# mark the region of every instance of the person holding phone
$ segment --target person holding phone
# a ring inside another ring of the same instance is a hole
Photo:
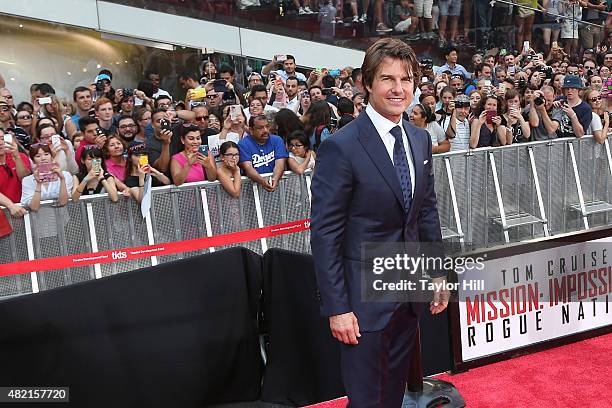
[[[29,159],[26,154],[19,152],[17,143],[13,136],[0,128],[0,193],[7,197],[12,202],[16,203],[20,202],[22,191],[22,179],[31,174],[31,164]]]
[[[482,99],[475,112],[475,118],[471,125],[470,148],[489,147],[504,145],[512,143],[512,137],[511,133],[507,131],[505,119],[501,113],[501,107],[497,96],[493,95],[489,95]]]
[[[36,134],[34,139],[34,143],[41,143],[49,145],[53,153],[55,162],[59,164],[61,170],[69,172],[71,174],[76,174],[79,169],[75,159],[75,154],[74,149],[70,142],[57,134],[56,128],[50,124],[41,124],[36,129]]]
[[[589,104],[592,109],[592,120],[590,125],[586,132],[589,135],[593,135],[595,139],[598,143],[603,144],[607,138],[610,125],[610,113],[605,108],[600,91],[594,88],[587,88],[583,94],[583,100]]]
[[[13,115],[11,111],[11,107],[5,97],[0,96],[0,128],[5,129],[14,127]]]
[[[149,164],[140,164],[146,162],[140,158],[147,154],[146,144],[139,142],[135,142],[127,150],[127,158],[124,177],[126,189],[122,191],[123,196],[132,196],[139,204],[142,200],[144,195],[145,179],[148,173],[152,178],[152,186],[155,187],[172,184],[171,180],[165,175],[153,167]]]
[[[208,149],[208,145],[202,145],[202,140],[198,126],[191,125],[183,128],[181,142],[184,146],[184,150],[172,156],[170,163],[170,168],[174,185],[179,186],[185,182],[214,181],[217,179],[217,171],[213,155]]]
[[[506,102],[507,110],[503,115],[503,117],[507,123],[507,131],[511,133],[512,143],[518,143],[529,142],[531,137],[531,130],[528,122],[523,115],[521,106],[520,97],[517,91],[513,89],[506,90],[504,97]]]
[[[221,163],[217,170],[218,179],[225,191],[232,197],[237,198],[240,196],[241,188],[241,180],[240,167],[238,166],[239,158],[239,148],[237,144],[232,141],[227,141],[220,145],[220,153]]]
[[[591,124],[592,118],[592,110],[590,106],[580,99],[580,91],[584,88],[580,77],[575,75],[565,75],[562,87],[564,96],[555,101],[552,116],[552,120],[559,124],[556,130],[560,137],[582,137]]]
[[[35,212],[39,210],[41,201],[50,200],[57,200],[57,206],[65,206],[69,199],[69,192],[72,191],[73,185],[72,175],[66,171],[62,171],[58,163],[55,162],[51,148],[47,144],[37,143],[32,145],[29,153],[35,169],[33,174],[23,178],[22,183],[22,187],[21,204]]]
[[[73,176],[73,181],[72,200],[77,201],[83,195],[90,195],[107,193],[110,200],[113,202],[118,202],[118,195],[114,177],[106,171],[106,166],[103,160],[104,155],[103,150],[95,146],[90,146],[82,151],[79,166],[79,172]]]

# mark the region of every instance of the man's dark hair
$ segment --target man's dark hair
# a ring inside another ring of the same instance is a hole
[[[479,75],[475,75],[475,79],[476,78],[480,77],[480,74],[481,74],[484,67],[489,67],[492,71],[493,69],[493,67],[489,64],[485,62],[478,64],[475,68],[475,74],[478,73]]]
[[[41,83],[37,85],[35,89],[41,93],[43,95],[55,94],[56,93],[55,90],[50,84],[46,83]]]
[[[228,65],[225,64],[221,66],[219,70],[219,74],[223,73],[227,73],[231,76],[235,76],[235,72],[234,68]]]
[[[248,124],[250,128],[253,128],[256,120],[263,120],[267,121],[268,120],[266,116],[263,114],[259,114],[259,115],[250,117],[249,120]]]
[[[262,92],[263,91],[267,93],[267,90],[265,85],[261,84],[256,84],[258,85],[253,85],[250,90],[250,95],[253,95],[258,92]]]
[[[353,102],[349,99],[345,97],[342,97],[338,99],[337,108],[339,116],[340,115],[349,114],[353,114],[355,108]]]
[[[509,76],[505,78],[503,82],[510,84],[513,86],[515,85],[514,80],[512,77]]]
[[[289,76],[285,82],[286,83],[291,80],[292,81],[297,81],[299,87],[299,83],[300,81],[296,78],[298,77],[293,76]]]
[[[99,75],[105,74],[109,76],[112,83],[113,76],[112,72],[110,70],[106,69],[102,69],[98,74]]]
[[[154,104],[157,109],[159,106],[159,101],[164,100],[162,99],[167,99],[171,101],[172,101],[172,98],[170,96],[166,95],[160,95],[155,99],[155,103]]]
[[[447,47],[444,52],[444,56],[445,58],[453,52],[453,51],[458,53],[458,49],[456,47],[450,46],[451,47]]]
[[[150,80],[150,76],[153,75],[160,75],[159,69],[151,68],[150,68],[146,70],[144,74],[145,79]]]
[[[152,98],[155,92],[156,92],[156,88],[150,80],[146,79],[140,81],[137,86],[137,89],[143,92],[148,98]]]
[[[286,56],[286,60],[293,60],[295,64],[295,57],[292,55],[287,54]]]
[[[78,86],[80,87],[75,88],[73,92],[73,100],[76,101],[77,99],[77,93],[82,92],[89,92],[91,95],[91,91],[89,88],[82,86]]]
[[[92,124],[96,124],[99,125],[99,123],[98,119],[90,116],[85,116],[80,118],[78,122],[80,132],[84,132],[85,131],[87,126]]]
[[[309,93],[312,89],[318,89],[322,91],[322,87],[318,85],[313,85],[308,89]]]
[[[306,86],[307,88],[307,82],[305,81],[298,80],[298,87],[301,86]]]
[[[365,90],[365,100],[367,101],[369,97],[369,92],[367,88],[372,87],[373,82],[382,60],[387,57],[400,60],[406,64],[407,73],[414,77],[418,77],[420,73],[419,64],[413,49],[402,40],[395,38],[385,38],[377,41],[367,49],[361,69],[362,71],[362,80]]]
[[[351,77],[351,79],[353,80],[354,84],[357,80],[358,75],[361,73],[361,68],[355,68],[352,70]]]
[[[189,71],[187,71],[180,74],[179,79],[181,79],[186,80],[191,79],[197,82],[199,82],[199,77],[195,72]]]
[[[156,108],[157,109],[153,109],[151,113],[151,119],[153,119],[154,115],[158,113],[164,113],[164,115],[166,111],[162,109]]]
[[[335,78],[329,75],[327,75],[322,78],[321,83],[322,83],[324,88],[331,88],[335,86]]]

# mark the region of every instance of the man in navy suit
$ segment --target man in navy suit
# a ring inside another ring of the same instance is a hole
[[[414,79],[419,77],[419,65],[413,50],[401,40],[384,38],[378,41],[367,50],[361,70],[368,106],[356,119],[324,141],[318,151],[317,164],[312,183],[311,244],[320,296],[322,313],[328,318],[333,336],[341,342],[341,359],[343,380],[351,408],[367,408],[372,407],[399,408],[402,402],[421,308],[418,303],[403,302],[364,302],[361,296],[362,242],[400,243],[405,242],[442,242],[434,186],[431,138],[425,130],[415,127],[402,117],[413,98]],[[448,292],[439,286],[430,305],[430,313],[441,313],[448,304]],[[435,283],[445,283],[445,273],[438,271],[427,271]]]

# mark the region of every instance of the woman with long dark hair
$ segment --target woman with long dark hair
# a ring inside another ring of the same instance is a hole
[[[140,166],[140,157],[147,154],[146,145],[142,143],[135,143],[126,150],[128,154],[125,171],[125,184],[128,190],[124,191],[124,195],[130,195],[140,203],[143,197],[145,177],[148,173],[153,177],[152,182],[153,187],[171,184],[171,180],[166,176],[153,167],[148,165]]]
[[[276,127],[277,131],[276,134],[282,137],[286,142],[289,135],[293,132],[297,130],[304,130],[304,125],[298,116],[291,110],[285,108],[276,113],[275,117]]]
[[[512,143],[512,137],[511,132],[507,132],[505,119],[503,118],[501,104],[495,95],[490,94],[481,100],[474,114],[475,118],[471,125],[470,148],[498,146]]]
[[[75,187],[72,193],[72,200],[77,201],[83,195],[89,195],[107,193],[109,198],[113,202],[118,201],[118,196],[114,178],[107,170],[103,158],[104,155],[103,150],[94,145],[90,145],[81,151],[79,166],[79,172],[73,176],[73,184]]]
[[[326,101],[313,101],[305,115],[306,119],[306,123],[304,133],[308,137],[313,150],[316,151],[322,142],[331,135],[330,129],[331,125],[331,114],[329,106]]]
[[[450,149],[450,144],[446,137],[445,132],[441,126],[435,120],[436,116],[429,106],[418,103],[414,106],[410,115],[410,121],[418,127],[426,129],[432,140],[432,154],[448,152]]]

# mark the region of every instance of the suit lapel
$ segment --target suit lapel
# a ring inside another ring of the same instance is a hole
[[[404,206],[404,201],[401,187],[391,160],[384,144],[376,129],[368,116],[364,113],[358,116],[357,120],[361,121],[359,128],[358,140],[381,174],[383,178],[393,192],[396,198],[402,207]]]
[[[410,209],[408,215],[408,219],[410,219],[416,210],[415,200],[419,192],[420,181],[422,181],[424,176],[423,173],[424,168],[423,165],[424,158],[422,154],[422,150],[418,139],[414,132],[414,127],[407,121],[403,118],[403,126],[406,133],[409,144],[415,171],[415,181],[413,197],[413,204]]]

